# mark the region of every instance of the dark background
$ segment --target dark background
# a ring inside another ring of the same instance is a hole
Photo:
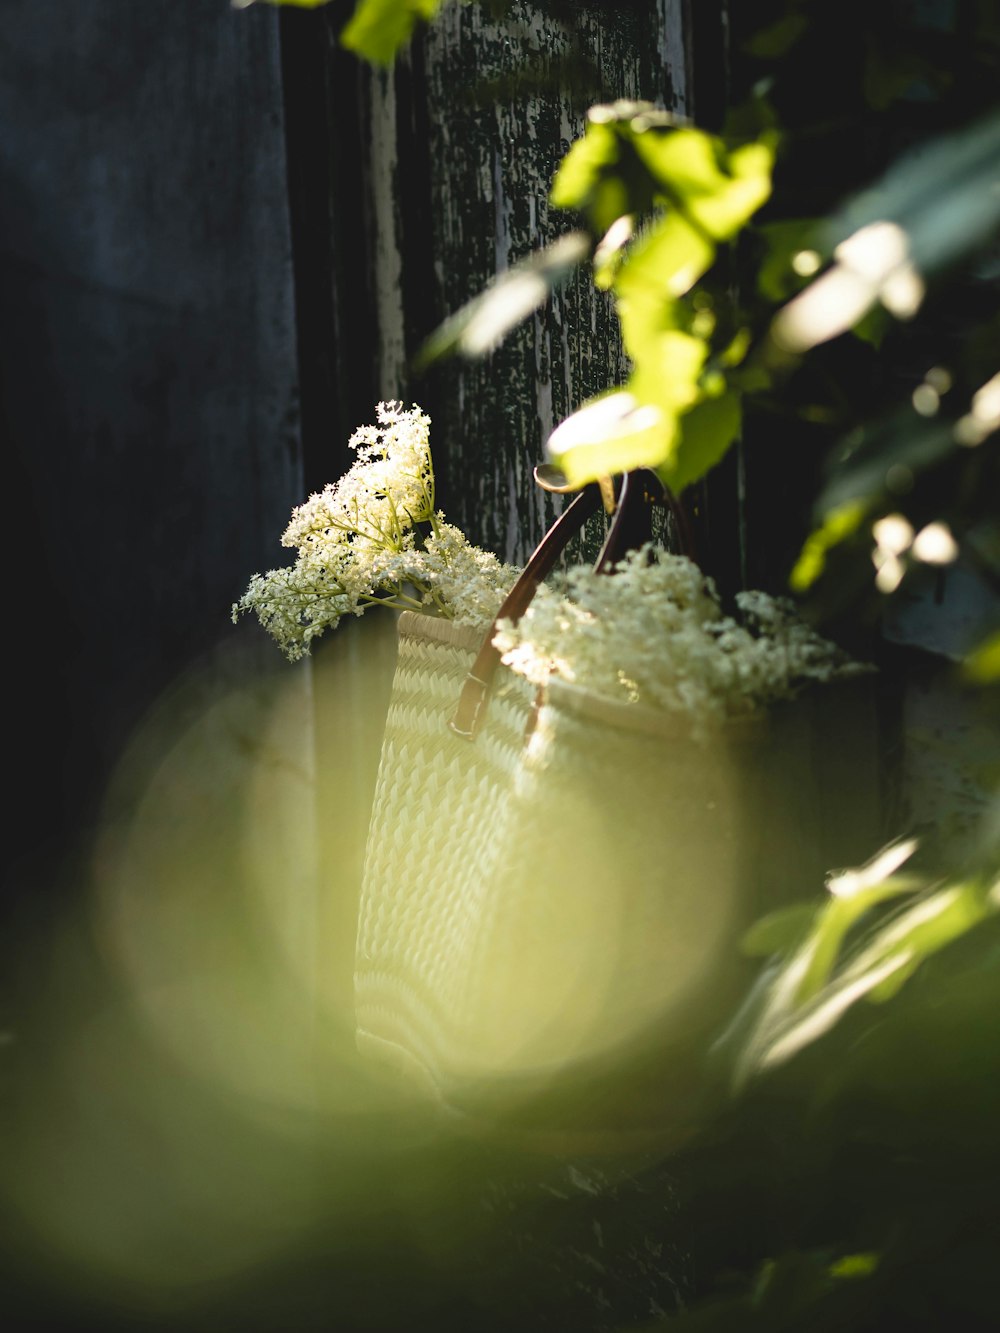
[[[135,720],[180,669],[234,639],[228,611],[251,573],[267,564],[291,505],[301,497],[303,475],[288,191],[277,13],[265,7],[238,13],[221,0],[155,0],[151,3],[7,0],[0,37],[0,421],[8,486],[8,652],[9,856],[15,898],[45,891],[95,814],[108,773]]]

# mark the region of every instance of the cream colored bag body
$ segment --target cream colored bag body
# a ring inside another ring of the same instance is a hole
[[[499,667],[472,735],[456,733],[453,724],[460,694],[479,685],[484,635],[406,611],[399,618],[399,651],[377,783],[363,881],[355,976],[358,1045],[455,1110],[523,1103],[626,1067],[679,1051],[703,1053],[706,1036],[727,1012],[734,940],[753,913],[740,884],[747,848],[739,789],[748,737],[738,728],[727,742],[697,743],[661,712],[612,702],[554,680],[539,698],[525,680]]]
[[[471,744],[447,726],[479,639],[437,619],[403,612],[399,625],[399,658],[388,715],[366,860],[355,973],[358,1044],[456,1108],[519,1088],[532,1090],[622,1051],[654,1033],[669,1047],[672,1030],[687,1039],[718,1007],[718,975],[749,912],[740,883],[747,843],[740,822],[741,741],[734,753],[690,740],[649,709],[611,703],[558,681],[550,685],[535,717],[533,689],[508,671],[495,686],[481,731]],[[706,976],[716,985],[716,1004],[707,1001]]]

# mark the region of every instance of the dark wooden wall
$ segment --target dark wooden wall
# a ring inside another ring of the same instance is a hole
[[[234,637],[228,611],[252,572],[274,563],[275,540],[302,488],[296,348],[278,18],[267,6],[241,13],[222,0],[5,1],[0,30],[0,410],[8,516],[7,709],[15,793],[10,849],[16,883],[34,883],[89,820],[119,749],[145,707],[180,670]],[[248,625],[243,646],[256,653],[258,641]]]
[[[413,396],[431,413],[442,506],[475,540],[509,558],[524,559],[551,514],[530,476],[552,427],[588,397],[623,381],[627,370],[610,302],[582,272],[482,362],[444,364],[424,376],[413,376],[408,363],[424,337],[500,272],[568,229],[574,220],[549,209],[547,200],[555,168],[572,141],[582,133],[589,105],[622,97],[648,99],[682,112],[687,106],[687,63],[681,0],[644,0],[614,5],[598,0],[571,5],[514,0],[502,6],[449,4],[436,23],[414,42],[392,72],[371,75],[365,102],[370,123],[369,184],[378,340],[378,385],[382,396]]]

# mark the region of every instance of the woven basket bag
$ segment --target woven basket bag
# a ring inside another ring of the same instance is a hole
[[[362,889],[354,974],[358,1048],[401,1073],[406,1083],[458,1115],[596,1134],[625,1133],[678,1120],[692,1069],[745,980],[732,965],[736,939],[755,912],[743,889],[749,831],[743,826],[741,793],[755,732],[741,725],[710,746],[697,742],[668,716],[638,705],[619,704],[555,679],[541,692],[499,664],[491,635],[405,611],[398,621],[398,654],[374,799]],[[500,615],[519,615],[570,533],[600,504],[599,495],[584,492],[547,534]],[[618,558],[622,540],[638,546],[642,526],[625,501],[629,477],[597,570]]]

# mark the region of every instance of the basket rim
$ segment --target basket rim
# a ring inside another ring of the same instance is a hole
[[[551,676],[542,688],[541,706],[550,704],[628,732],[689,744],[694,743],[693,720],[683,713],[671,713],[642,704],[613,699],[557,676]],[[490,628],[489,624],[479,628],[420,612],[402,610],[398,618],[398,638],[437,643],[471,653],[478,652]],[[705,732],[705,743],[722,740],[726,743],[748,744],[761,739],[768,731],[767,711],[759,710],[754,713],[709,724]]]
[[[478,651],[490,627],[487,623],[480,628],[467,624],[459,624],[445,618],[406,609],[398,613],[397,632],[399,638],[423,639],[470,651]]]
[[[544,703],[550,703],[576,713],[628,731],[688,743],[694,741],[693,720],[686,715],[653,708],[645,704],[615,700],[557,676],[549,677],[544,689]],[[750,743],[763,737],[768,729],[768,718],[766,712],[759,710],[750,714],[709,723],[705,731],[705,740],[709,742],[721,739],[729,743]]]

